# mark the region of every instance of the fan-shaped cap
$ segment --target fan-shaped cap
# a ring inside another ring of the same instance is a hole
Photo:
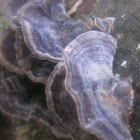
[[[89,26],[89,21],[84,22],[84,23],[77,21],[72,21],[66,13],[64,6],[64,1],[62,0],[29,0],[22,3],[18,3],[16,9],[18,9],[14,11],[14,15],[12,18],[13,24],[13,28],[21,28],[20,25],[21,23],[24,37],[24,39],[28,47],[32,52],[35,55],[39,58],[45,60],[47,59],[51,61],[56,62],[62,61],[62,57],[61,54],[63,50],[69,42],[70,43],[76,37],[80,34],[93,28],[93,22],[91,25],[91,21],[90,19],[90,24]],[[10,8],[8,9],[14,9],[14,5],[10,5],[12,0],[6,3]]]
[[[65,62],[66,74],[66,78],[65,83],[66,89],[73,98],[76,104],[79,120],[82,127],[89,132],[94,134],[98,137],[105,140],[113,139],[122,140],[132,140],[132,138],[126,122],[124,121],[126,118],[126,114],[124,113],[123,104],[120,103],[121,101],[127,103],[127,111],[131,107],[132,99],[132,88],[130,80],[125,80],[125,84],[120,88],[123,90],[117,90],[118,87],[120,87],[120,80],[114,77],[112,70],[112,63],[114,58],[115,50],[117,46],[116,40],[111,36],[101,32],[94,31],[90,31],[80,35],[67,46],[64,50],[63,54]]]
[[[62,61],[62,59],[61,54],[66,45],[72,41],[76,36],[88,30],[87,24],[80,22],[74,22],[69,18],[65,14],[64,10],[61,10],[63,5],[62,6],[62,2],[59,2],[55,0],[52,2],[48,2],[50,6],[45,6],[49,8],[47,11],[43,10],[38,3],[39,2],[34,2],[25,4],[20,10],[17,15],[18,19],[22,25],[22,29],[25,41],[27,45],[32,52],[34,54],[41,59],[47,59],[54,62]],[[58,18],[61,14],[66,16],[66,18],[61,18],[62,21],[54,20]],[[54,13],[58,13],[55,16]],[[48,11],[47,15],[46,13]]]
[[[78,139],[83,140],[91,140],[95,139],[95,136],[88,133],[81,128],[79,123],[76,111],[76,107],[74,102],[72,98],[65,89],[64,81],[65,79],[66,73],[64,65],[62,62],[58,63],[54,70],[48,79],[48,82],[46,86],[46,92],[48,108],[51,113],[56,120],[60,127],[61,127],[65,130],[76,140]]]
[[[0,40],[0,63],[4,66],[10,71],[20,74],[24,74],[24,72],[23,68],[19,65],[17,60],[16,59],[16,52],[14,47],[15,37],[15,32],[13,30],[9,29],[10,30],[5,31],[2,36]]]
[[[38,124],[44,125],[52,131],[56,137],[62,137],[60,138],[70,137],[59,128],[58,127],[52,118],[51,114],[48,111],[46,104],[45,96],[44,91],[44,86],[37,84],[31,82],[27,77],[23,76],[21,76],[11,73],[4,69],[1,69],[0,80],[0,109],[3,113],[8,115],[11,117],[22,119],[28,121],[32,120]]]
[[[15,46],[17,54],[16,52],[16,54],[17,60],[20,66],[21,65],[23,67],[25,72],[32,81],[44,84],[46,84],[47,80],[47,78],[53,70],[55,65],[55,64],[49,61],[45,60],[40,60],[33,55],[28,48],[24,41],[22,32],[20,28],[19,29],[15,29],[17,30],[16,35],[16,41]]]

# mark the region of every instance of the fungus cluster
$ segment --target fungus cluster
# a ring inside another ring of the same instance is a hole
[[[95,20],[89,19],[84,22],[72,20],[66,13],[63,0],[7,0],[4,5],[4,12],[8,15],[12,22],[11,28],[3,33],[0,42],[0,62],[1,66],[0,73],[0,110],[9,116],[23,119],[27,121],[32,120],[37,123],[44,125],[51,130],[56,137],[65,138],[70,138],[77,140],[132,140],[130,132],[128,128],[128,115],[132,106],[133,96],[133,91],[131,85],[132,81],[130,77],[123,79],[114,75],[112,71],[112,65],[117,46],[117,41],[112,36],[108,34],[111,30],[114,18],[104,18],[106,19],[95,18]],[[98,31],[90,31],[95,27]],[[44,90],[44,85],[47,88]]]

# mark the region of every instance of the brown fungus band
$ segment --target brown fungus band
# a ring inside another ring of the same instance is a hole
[[[53,116],[58,124],[71,135],[73,139],[78,140],[76,139],[85,140],[96,140],[98,139],[94,135],[84,131],[81,127],[79,123],[77,114],[76,110],[76,106],[74,101],[70,95],[69,95],[65,89],[65,85],[64,82],[66,75],[66,71],[63,63],[59,62],[50,76],[48,80],[48,82],[46,86],[46,94],[48,107],[49,111],[53,114]]]
[[[19,65],[17,60],[16,59],[16,51],[14,47],[15,39],[15,35],[16,33],[11,29],[10,29],[6,31],[1,35],[0,46],[0,64],[5,66],[8,70],[19,74],[24,74],[24,72],[23,68]]]
[[[40,60],[34,57],[27,47],[23,39],[23,37],[22,33],[20,29],[17,29],[16,32],[11,29],[10,29],[6,31],[2,35],[2,37],[0,43],[0,63],[4,66],[10,71],[14,72],[18,74],[27,74],[28,76],[32,81],[40,83],[45,84],[47,80],[47,78],[52,71],[55,65],[55,64],[49,61],[46,61]]]
[[[117,140],[132,140],[127,124],[126,119],[127,121],[127,115],[132,105],[133,94],[132,89],[131,82],[131,78],[121,79],[117,78],[113,75],[112,68],[112,64],[117,45],[116,40],[111,36],[101,32],[93,31],[88,32],[84,33],[79,36],[68,45],[64,50],[63,54],[65,62],[66,74],[65,87],[68,92],[73,98],[76,104],[79,121],[84,130],[94,134],[100,138],[106,140],[112,139]]]
[[[46,82],[47,78],[52,71],[55,64],[51,62],[46,60],[47,61],[41,60],[39,59],[32,54],[27,46],[27,44],[25,43],[22,31],[22,28],[18,20],[18,15],[17,15],[21,8],[28,3],[36,2],[34,1],[36,0],[21,1],[19,2],[15,0],[14,2],[11,0],[5,2],[4,9],[8,16],[10,16],[12,20],[12,27],[15,31],[16,32],[12,31],[9,33],[9,37],[11,37],[11,40],[9,40],[11,44],[11,50],[13,46],[13,52],[11,57],[18,59],[14,61],[18,63],[22,68],[31,80],[35,82],[46,84]],[[16,4],[13,3],[15,2]],[[37,0],[36,1],[37,3]]]
[[[56,62],[62,60],[61,54],[63,50],[64,47],[73,39],[78,35],[92,27],[87,25],[87,23],[77,22],[72,21],[66,14],[64,6],[64,2],[60,0],[59,1],[53,0],[54,1],[44,0],[43,1],[37,0],[31,0],[19,2],[16,0],[15,1],[16,4],[12,4],[15,3],[11,0],[10,1],[6,1],[4,8],[4,9],[8,16],[10,16],[12,20],[12,26],[13,28],[16,32],[16,40],[15,44],[16,52],[16,57],[19,65],[23,68],[25,72],[29,77],[32,81],[41,83],[46,84],[46,81],[48,76],[53,69],[55,65],[55,64],[47,60],[50,60]],[[57,20],[61,18],[61,22]],[[28,24],[30,26],[25,26]],[[23,23],[27,23],[26,25]],[[58,14],[53,14],[56,13]],[[41,60],[44,59],[46,60]]]
[[[66,138],[69,137],[66,133],[59,128],[53,119],[46,105],[46,103],[44,91],[44,86],[40,84],[37,84],[32,82],[25,76],[17,75],[6,70],[7,69],[1,68],[0,79],[0,110],[5,114],[9,116],[15,118],[19,118],[28,121],[32,120],[36,123],[40,125],[46,126],[47,128],[51,130],[56,137]]]

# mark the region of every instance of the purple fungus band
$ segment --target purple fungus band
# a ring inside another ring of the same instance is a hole
[[[65,88],[65,84],[64,83],[66,75],[66,71],[63,63],[59,62],[61,63],[58,63],[51,74],[48,79],[48,82],[46,86],[46,95],[48,108],[49,110],[52,114],[59,126],[61,126],[64,130],[68,132],[74,140],[80,139],[81,140],[90,140],[95,139],[93,140],[98,140],[95,135],[89,133],[84,131],[84,129],[82,129],[78,121],[78,115],[77,117],[76,107],[73,99],[68,93]]]
[[[100,32],[96,31],[90,31],[80,35],[67,46],[64,50],[63,55],[65,64],[66,72],[65,87],[68,92],[73,98],[76,104],[79,121],[82,128],[91,133],[102,139],[107,140],[111,139],[120,140],[132,140],[132,138],[126,122],[126,118],[130,108],[132,107],[133,93],[130,78],[122,79],[115,77],[112,71],[112,65],[117,46],[117,41],[111,36],[105,33]]]

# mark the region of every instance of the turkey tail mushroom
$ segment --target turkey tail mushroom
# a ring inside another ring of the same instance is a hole
[[[34,56],[25,43],[22,31],[22,27],[19,21],[18,13],[20,13],[20,9],[21,11],[22,7],[27,6],[30,2],[30,4],[36,2],[36,3],[40,1],[38,0],[28,0],[22,1],[14,0],[10,0],[5,2],[4,9],[5,13],[12,19],[12,27],[14,31],[10,30],[16,34],[12,36],[13,40],[11,49],[13,49],[12,52],[14,51],[14,56],[15,56],[17,60],[14,62],[18,62],[18,63],[20,66],[32,81],[39,83],[41,83],[45,85],[46,83],[47,78],[52,71],[55,64],[49,61],[45,60],[41,60]],[[26,16],[28,15],[27,13]],[[39,6],[39,3],[38,4]]]
[[[31,80],[35,82],[44,84],[45,85],[47,81],[47,78],[53,70],[53,69],[56,64],[51,62],[47,60],[45,61],[46,60],[41,60],[35,57],[28,48],[25,42],[24,41],[22,32],[20,28],[19,28],[17,29],[16,30],[16,40],[15,44],[16,54],[17,60],[20,66],[22,66],[25,72]]]
[[[95,22],[91,19],[85,22],[73,21],[66,13],[63,0],[7,0],[4,7],[6,13],[12,20],[13,24],[13,28],[16,32],[16,37],[15,48],[11,48],[6,44],[11,53],[12,57],[4,52],[8,48],[1,45],[1,49],[2,57],[1,62],[9,69],[11,65],[17,73],[16,68],[21,69],[22,65],[26,74],[35,82],[39,82],[46,84],[47,80],[46,92],[49,110],[54,116],[58,123],[76,139],[92,139],[96,135],[99,139],[108,140],[132,140],[130,132],[128,128],[128,115],[132,106],[133,98],[132,81],[130,77],[123,79],[114,76],[112,69],[112,65],[117,46],[117,42],[113,37],[108,34],[113,26],[114,18],[104,18],[106,19],[95,18]],[[10,76],[10,74],[6,73],[5,77],[1,79],[0,86],[1,93],[0,96],[0,109],[14,117],[20,117],[26,120],[32,119],[36,121],[42,122],[50,127],[54,131],[53,127],[56,124],[50,124],[52,118],[49,114],[48,109],[42,106],[35,98],[28,100],[24,100],[25,92],[28,91],[25,87],[20,84],[22,80],[16,75]],[[104,32],[94,31],[89,31],[95,26]],[[59,62],[54,71],[53,70],[56,62]],[[10,45],[14,44],[14,39],[13,37]],[[3,38],[3,44],[7,43]],[[24,88],[20,92],[18,88]],[[47,79],[50,74],[49,80]],[[62,114],[64,111],[66,114]]]
[[[90,31],[80,35],[74,40],[65,48],[63,53],[63,57],[65,61],[66,75],[65,85],[68,92],[73,98],[76,104],[79,121],[81,125],[84,130],[89,132],[104,140],[132,140],[130,132],[128,128],[127,119],[127,115],[132,107],[133,93],[131,82],[131,78],[122,79],[116,78],[113,74],[112,69],[112,65],[117,46],[117,41],[111,36],[101,32],[97,31]]]
[[[1,68],[0,79],[0,110],[5,114],[13,118],[24,119],[22,120],[28,121],[32,120],[37,124],[45,126],[52,131],[55,136],[59,138],[67,138],[70,136],[57,126],[47,108],[46,103],[44,91],[44,86],[39,84],[32,83],[26,76],[17,75],[8,71],[3,68]]]
[[[94,135],[84,131],[80,126],[79,121],[78,123],[78,118],[76,110],[76,106],[74,101],[70,95],[69,95],[65,89],[64,81],[66,76],[66,71],[63,62],[59,62],[61,63],[58,63],[48,79],[48,82],[46,86],[46,91],[47,103],[49,111],[53,114],[52,115],[55,119],[58,125],[60,126],[71,135],[73,139],[78,140],[96,140],[98,139]]]
[[[64,6],[64,1],[62,0],[27,0],[18,4],[17,0],[16,0],[17,6],[13,4],[14,5],[10,4],[14,1],[13,0],[7,1],[5,5],[12,11],[12,15],[14,15],[10,18],[12,19],[14,31],[17,28],[21,28],[24,38],[24,40],[31,52],[40,59],[43,60],[47,60],[57,63],[55,62],[63,61],[62,58],[61,54],[63,50],[66,46],[67,45],[80,34],[84,32],[88,31],[94,27],[94,24],[91,24],[92,20],[90,18],[90,24],[89,26],[89,21],[84,22],[84,23],[80,21],[73,21],[66,13]],[[11,13],[5,9],[5,10],[8,16]]]
[[[36,1],[24,4],[20,9],[17,14],[17,18],[20,23],[22,26],[22,30],[24,38],[25,41],[28,47],[34,55],[36,55],[39,59],[44,60],[48,60],[54,62],[58,62],[62,61],[62,57],[61,54],[64,48],[76,37],[80,34],[86,31],[90,30],[88,25],[87,27],[87,22],[83,23],[79,21],[76,22],[71,20],[66,14],[64,6],[62,0],[45,0],[41,2],[36,2]]]

